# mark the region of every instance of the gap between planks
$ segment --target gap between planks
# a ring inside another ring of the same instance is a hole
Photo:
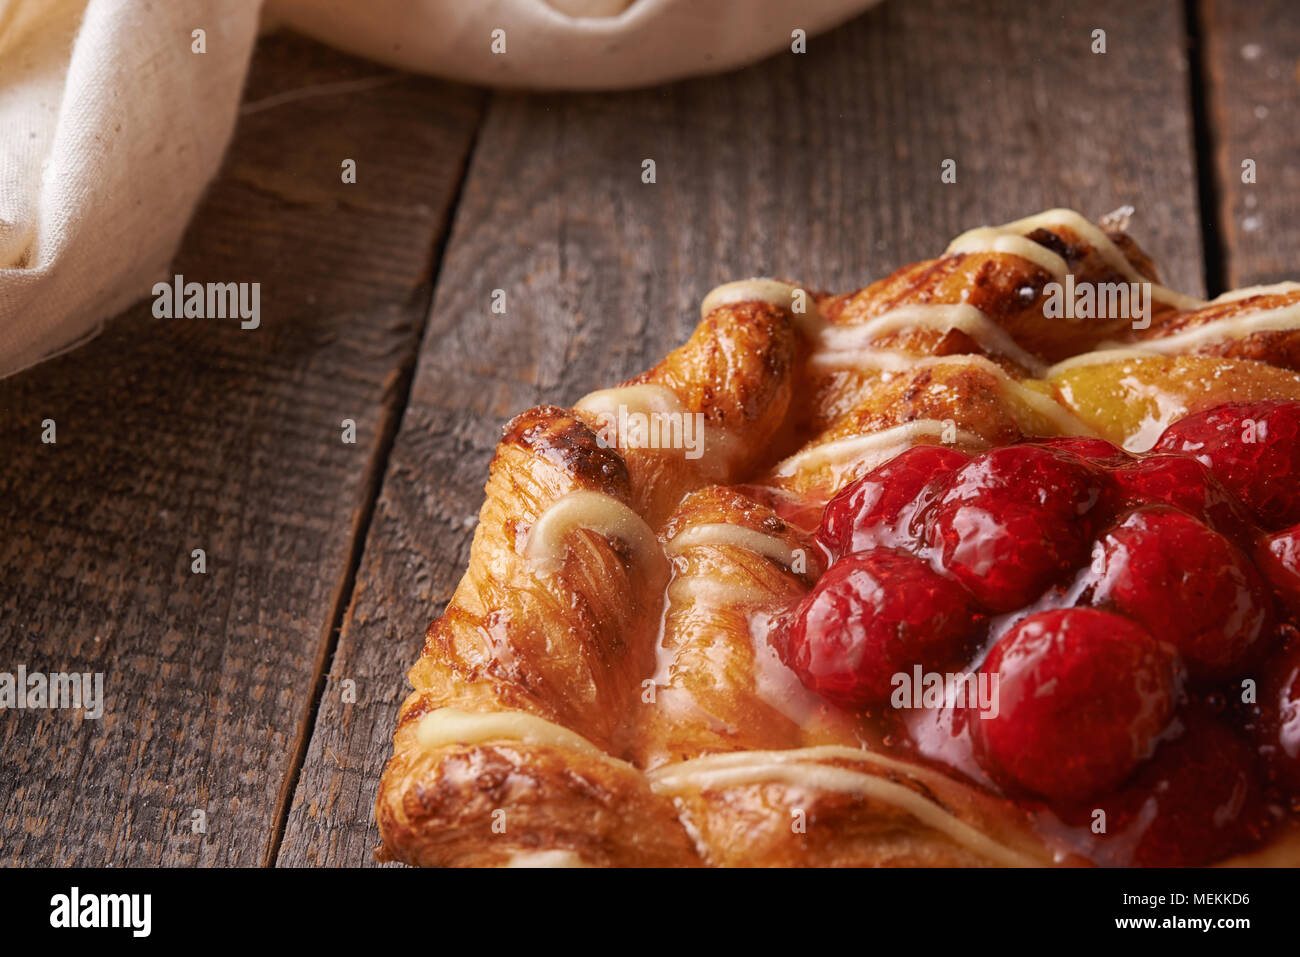
[[[1212,80],[1206,39],[1208,24],[1206,5],[1209,0],[1184,0],[1184,15],[1187,49],[1189,96],[1193,134],[1192,150],[1196,173],[1196,188],[1201,229],[1202,259],[1206,298],[1214,298],[1227,290],[1227,266],[1220,220],[1223,211],[1222,198],[1224,194],[1218,179],[1222,174],[1216,159],[1220,138],[1213,122],[1209,99]]]
[[[393,447],[409,401],[415,370],[433,309],[448,241],[461,203],[468,174],[493,97],[490,93],[482,102],[456,176],[455,187],[440,226],[434,234],[427,270],[428,280],[420,289],[422,319],[413,333],[401,366],[388,389],[374,450],[367,467],[361,500],[352,528],[348,560],[341,573],[313,672],[312,688],[303,718],[299,721],[295,751],[278,794],[268,844],[260,867],[276,867],[300,777],[310,746],[343,625],[355,591],[356,581]]]

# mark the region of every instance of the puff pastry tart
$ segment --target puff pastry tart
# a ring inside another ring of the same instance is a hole
[[[693,336],[647,373],[567,407],[536,407],[511,420],[495,453],[466,574],[424,642],[376,801],[383,857],[418,865],[1113,865],[1300,864],[1300,283],[1242,289],[1206,303],[1159,286],[1153,265],[1117,222],[1058,210],[960,236],[944,253],[847,295],[826,295],[770,278],[729,283],[707,295]]]

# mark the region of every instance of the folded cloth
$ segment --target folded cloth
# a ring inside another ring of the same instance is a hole
[[[290,27],[357,54],[407,69],[478,83],[518,87],[581,89],[632,87],[737,66],[791,44],[795,29],[813,36],[876,1],[866,0],[615,0],[271,0],[263,12],[261,0],[0,0],[0,376],[9,375],[83,341],[106,319],[142,297],[162,278],[202,190],[215,174],[233,125],[258,25]]]

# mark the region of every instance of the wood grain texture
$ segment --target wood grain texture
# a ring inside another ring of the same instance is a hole
[[[9,711],[0,716],[0,862],[10,865],[252,865],[267,862],[309,716],[314,679],[323,671],[339,598],[391,429],[428,307],[430,265],[482,107],[478,91],[390,73],[302,40],[270,37],[255,54],[244,111],[222,172],[194,219],[174,269],[194,281],[261,282],[261,328],[241,331],[236,319],[154,319],[148,300],[109,323],[99,340],[0,385],[0,670],[104,672],[107,711],[99,722],[65,711]],[[341,183],[342,159],[358,161],[357,184]],[[207,575],[191,574],[193,548],[206,549]],[[41,421],[57,422],[57,445],[41,444]],[[192,834],[192,811],[207,813],[207,834]],[[344,418],[356,421],[356,444],[341,441]]]
[[[1223,272],[1228,288],[1300,278],[1300,109],[1300,6],[1292,0],[1254,0],[1250,3],[1204,0],[1200,12],[1207,94],[1209,133],[1214,146],[1213,162],[1218,194],[1217,226],[1225,262]],[[1244,183],[1242,163],[1254,159],[1256,183]]]
[[[718,281],[769,273],[840,291],[855,288],[906,262],[937,254],[959,230],[1064,204],[1096,216],[1127,202],[1139,208],[1133,229],[1180,289],[1202,291],[1183,17],[1178,5],[1144,0],[1056,6],[909,0],[884,6],[830,34],[810,41],[807,55],[783,54],[737,74],[620,95],[495,95],[474,154],[442,270],[412,392],[393,451],[278,860],[281,865],[368,864],[377,839],[371,808],[400,702],[427,623],[440,612],[464,569],[490,456],[503,419],[541,400],[567,402],[643,369],[683,340],[696,323],[699,299]],[[1093,28],[1108,30],[1108,54],[1089,52]],[[958,183],[940,184],[943,159],[958,161]],[[642,161],[655,159],[657,183],[642,183]],[[491,313],[492,292],[505,292],[508,313]],[[348,681],[356,683],[355,704],[342,697]]]

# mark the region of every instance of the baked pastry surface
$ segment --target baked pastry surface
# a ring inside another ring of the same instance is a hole
[[[1097,225],[1069,210],[1052,210],[1016,223],[966,232],[936,259],[909,266],[856,292],[829,296],[786,281],[755,279],[723,285],[706,296],[694,335],[651,370],[569,407],[537,406],[509,422],[492,461],[468,569],[441,617],[429,627],[375,803],[384,857],[416,865],[1042,865],[1102,862],[1055,832],[1034,804],[1009,798],[960,766],[897,745],[895,729],[869,710],[841,709],[806,688],[769,643],[770,622],[811,590],[829,561],[812,537],[826,502],[853,480],[915,445],[944,445],[970,454],[1036,437],[1095,435],[1131,451],[1146,451],[1171,422],[1229,401],[1300,400],[1300,283],[1245,289],[1205,302],[1160,287],[1153,264],[1116,222]],[[1064,319],[1053,314],[1050,283],[1150,290],[1146,314]],[[1288,818],[1243,862],[1300,864],[1300,840]]]

